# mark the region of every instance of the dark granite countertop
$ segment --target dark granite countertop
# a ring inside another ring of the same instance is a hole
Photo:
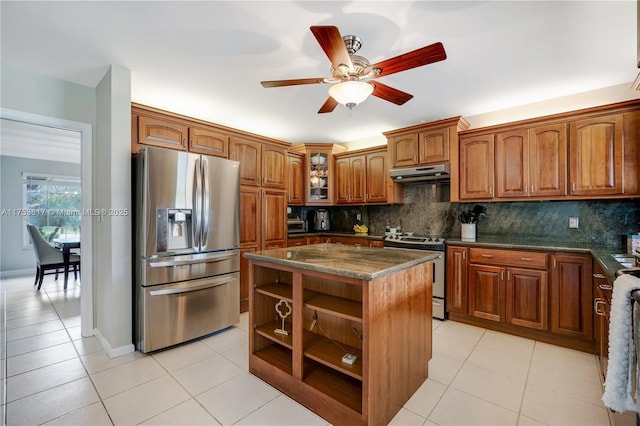
[[[323,236],[332,237],[330,236],[341,237],[353,237],[369,239],[376,240],[383,240],[385,236],[377,235],[373,235],[367,234],[365,235],[361,234],[357,234],[354,232],[323,231],[309,231],[311,232],[297,233],[292,233],[288,234],[288,238],[302,237]]]
[[[245,253],[244,258],[256,260],[307,270],[366,280],[372,280],[384,275],[400,271],[436,258],[439,252],[422,251],[384,250],[380,248],[361,247],[357,246],[325,243],[294,247],[281,248]]]
[[[518,249],[582,253],[591,254],[611,280],[615,280],[615,272],[625,267],[615,260],[611,255],[614,254],[625,253],[624,249],[617,247],[604,247],[600,245],[572,243],[530,239],[509,239],[494,237],[480,237],[474,242],[451,239],[447,240],[447,244],[459,246],[496,248],[509,249]]]

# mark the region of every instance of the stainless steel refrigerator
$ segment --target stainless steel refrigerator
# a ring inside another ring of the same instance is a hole
[[[153,351],[197,338],[225,328],[239,322],[239,163],[220,158],[154,147],[146,147],[133,158],[133,203],[135,215],[133,236],[135,269],[134,335],[137,349],[143,352]]]

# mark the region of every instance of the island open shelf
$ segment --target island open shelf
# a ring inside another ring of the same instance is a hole
[[[249,371],[307,407],[334,425],[385,425],[392,419],[428,376],[428,362],[431,357],[432,267],[431,261],[438,253],[404,251],[342,245],[319,244],[246,253],[250,263],[249,280],[253,287],[249,300],[250,316]],[[288,312],[285,319],[286,334],[280,332],[283,310]],[[352,365],[342,361],[345,354],[356,355]],[[281,311],[276,311],[276,305],[280,305]]]

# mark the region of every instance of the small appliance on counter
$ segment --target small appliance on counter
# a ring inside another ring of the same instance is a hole
[[[329,211],[326,209],[318,209],[315,211],[314,224],[314,230],[319,231],[326,231],[330,230],[330,226]]]
[[[288,234],[300,233],[304,233],[308,232],[308,226],[307,221],[298,217],[292,218],[287,220]]]

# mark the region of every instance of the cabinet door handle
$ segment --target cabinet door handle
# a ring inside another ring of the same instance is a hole
[[[510,271],[508,271],[507,274],[507,281],[511,280],[510,279]]]
[[[613,289],[613,285],[607,284],[599,284],[598,287],[599,289],[604,290],[611,290]]]
[[[525,194],[529,194],[529,186],[527,185],[525,185],[524,190]]]
[[[494,255],[484,254],[481,256],[487,258],[492,258],[493,256]]]
[[[526,257],[521,257],[520,260],[525,261],[531,261],[534,259]]]
[[[596,273],[595,274],[594,272],[593,277],[599,279],[604,279],[606,278],[604,274]]]
[[[502,270],[501,273],[501,278],[499,279],[504,280],[504,270]]]
[[[490,187],[489,190],[490,195],[493,196],[493,187]]]
[[[601,305],[606,305],[606,301],[600,298],[596,298],[595,300],[594,298],[594,311],[596,315],[602,316],[606,316],[606,313],[604,312],[599,311],[598,306]]]
[[[557,261],[554,257],[553,262],[553,268],[556,269],[557,265]]]
[[[576,187],[576,183],[574,182],[572,182],[572,191],[574,191],[575,193]]]
[[[462,257],[465,261],[466,259],[466,250],[463,250],[462,253]]]

